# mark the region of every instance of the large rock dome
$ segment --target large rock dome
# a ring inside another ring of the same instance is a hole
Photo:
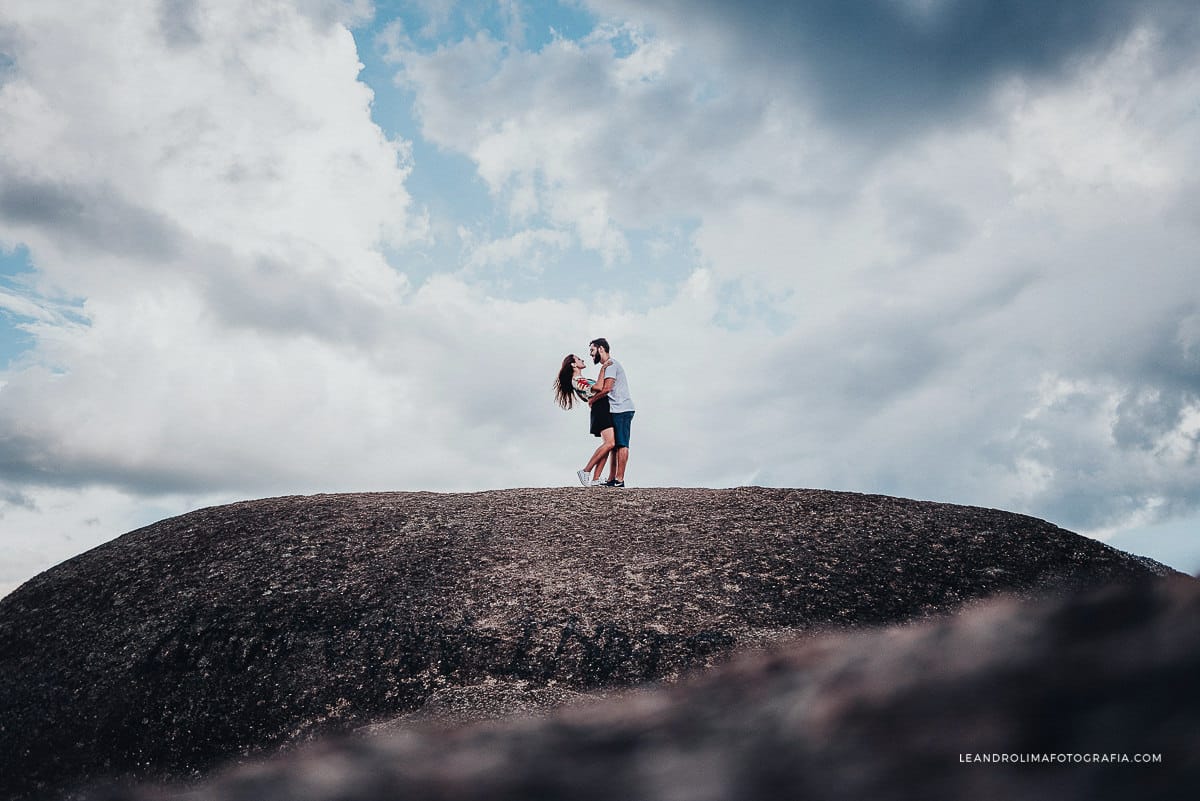
[[[944,613],[997,593],[1028,595],[1149,577],[1168,569],[1029,517],[993,510],[826,491],[749,488],[725,490],[663,488],[628,490],[530,489],[464,494],[395,493],[276,498],[203,509],[132,532],[41,574],[0,602],[0,797],[43,797],[101,778],[166,779],[196,776],[222,762],[334,732],[428,712],[463,693],[506,699],[501,712],[554,704],[571,695],[677,677],[740,649],[819,630],[893,623]]]

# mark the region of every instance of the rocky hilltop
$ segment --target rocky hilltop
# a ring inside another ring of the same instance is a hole
[[[155,780],[192,778],[229,759],[267,753],[314,736],[425,716],[455,720],[553,706],[576,695],[662,680],[713,664],[735,650],[826,630],[889,624],[934,616],[1001,592],[1021,597],[1165,575],[1169,569],[1035,519],[992,510],[819,490],[737,489],[513,490],[468,494],[394,493],[278,498],[199,510],[127,534],[30,580],[0,604],[0,798],[49,797],[106,777]]]

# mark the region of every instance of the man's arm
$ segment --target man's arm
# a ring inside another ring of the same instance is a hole
[[[596,399],[609,393],[615,380],[610,378],[606,382],[605,375],[607,367],[612,364],[612,360],[610,359],[602,363],[596,380],[593,386],[593,396],[588,399],[589,406]],[[598,387],[601,389],[594,389]]]
[[[597,381],[597,385],[602,387],[588,400],[589,407],[601,398],[609,394],[615,382],[614,378],[604,378]]]

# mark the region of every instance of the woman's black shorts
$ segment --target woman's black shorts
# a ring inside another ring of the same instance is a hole
[[[610,405],[608,397],[603,397],[590,406],[590,432],[595,436],[599,437],[604,429],[613,427],[613,419],[610,410]]]

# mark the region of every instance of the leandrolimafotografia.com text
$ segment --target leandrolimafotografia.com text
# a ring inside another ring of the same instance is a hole
[[[964,753],[959,755],[959,763],[1000,764],[1060,764],[1067,763],[1090,764],[1162,764],[1162,754],[1132,754],[1124,753],[1110,754],[1056,753]]]

